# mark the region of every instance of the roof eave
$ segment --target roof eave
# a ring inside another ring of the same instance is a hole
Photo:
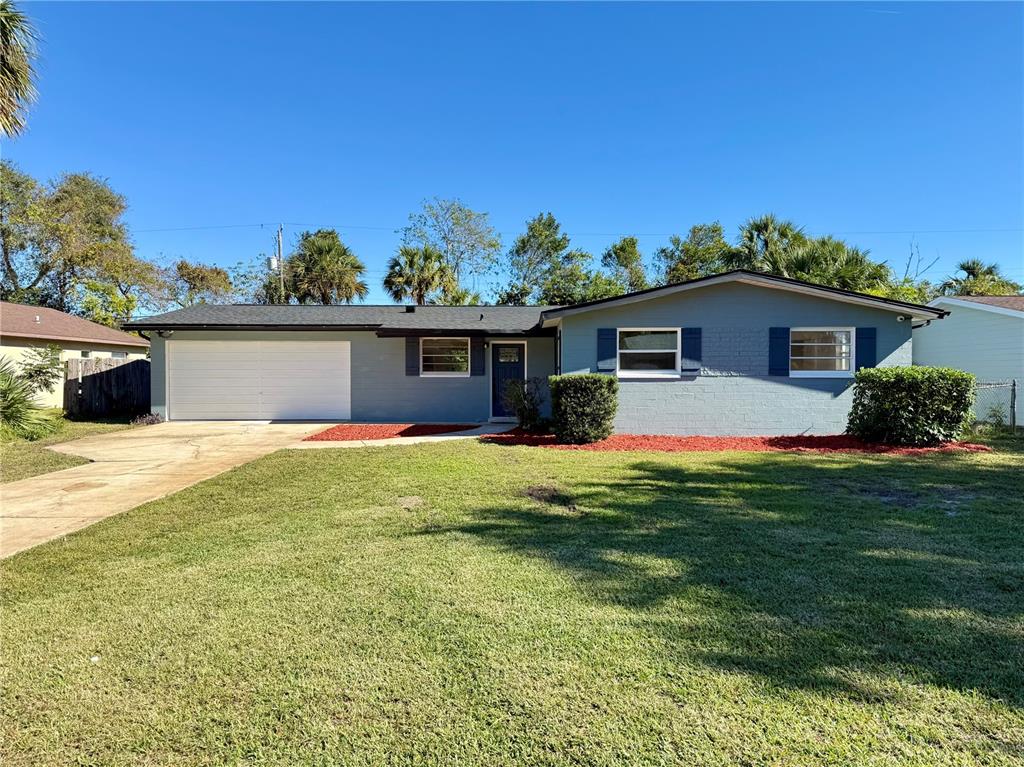
[[[1019,318],[1024,318],[1024,312],[1016,309],[975,301],[971,301],[956,297],[939,297],[929,302],[929,306],[940,304],[945,304],[955,307],[973,309]],[[946,311],[947,316],[950,312]]]
[[[123,328],[134,330],[172,331],[177,330],[286,330],[367,331],[374,331],[382,326],[378,325],[299,324],[289,323],[250,323],[246,324],[206,323],[167,323],[141,321],[125,324]]]
[[[81,343],[110,346],[148,348],[150,344],[143,339],[136,340],[130,337],[120,340],[113,340],[42,333],[38,334],[19,332],[0,331],[0,338],[20,338],[44,341]]]
[[[546,311],[542,313],[541,319],[543,326],[550,327],[559,319],[566,316],[668,296],[680,292],[731,282],[739,282],[812,295],[848,303],[871,306],[879,309],[909,314],[912,319],[942,319],[950,312],[932,307],[873,296],[746,270],[735,270],[729,272],[624,295]]]

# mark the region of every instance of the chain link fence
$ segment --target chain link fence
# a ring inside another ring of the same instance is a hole
[[[1021,408],[1018,396],[1018,382],[1015,380],[1001,381],[978,382],[976,399],[974,410],[976,421],[996,426],[1006,426],[1015,427],[1021,424],[1020,412]]]

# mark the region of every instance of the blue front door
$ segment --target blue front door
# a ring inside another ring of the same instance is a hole
[[[504,399],[504,391],[508,382],[514,380],[523,380],[525,376],[525,344],[491,343],[491,355],[492,417],[497,418],[513,417],[514,413],[506,405]]]

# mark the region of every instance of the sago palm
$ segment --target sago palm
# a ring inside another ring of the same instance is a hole
[[[36,99],[34,64],[37,55],[36,46],[38,36],[30,20],[9,0],[0,0],[0,132],[9,137],[15,137],[24,130],[26,122],[25,116],[28,106]]]

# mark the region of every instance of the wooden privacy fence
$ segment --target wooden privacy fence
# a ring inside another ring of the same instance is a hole
[[[146,360],[132,360],[109,358],[85,358],[68,360],[66,364],[64,388],[64,408],[68,416],[75,418],[144,414],[150,412],[150,362]]]

